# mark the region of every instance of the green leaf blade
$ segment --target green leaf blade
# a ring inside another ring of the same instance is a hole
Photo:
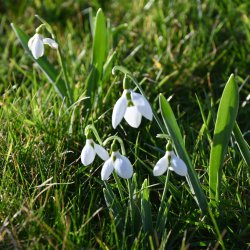
[[[102,9],[98,9],[95,20],[94,29],[93,39],[92,56],[92,61],[90,71],[85,83],[86,89],[86,93],[89,98],[86,104],[86,109],[90,109],[94,98],[97,92],[99,84],[100,86],[101,84],[101,92],[99,92],[100,99],[102,94],[103,71],[104,64],[105,64],[108,52],[108,47],[107,38],[108,34],[105,16],[104,15]]]
[[[234,80],[234,75],[232,74],[229,79],[223,91],[217,114],[216,122],[215,126],[212,146],[210,155],[209,168],[209,183],[210,199],[213,200],[219,201],[221,181],[222,169],[223,161],[227,148],[232,131],[235,124],[239,104],[239,100],[238,87]]]
[[[188,181],[191,185],[191,188],[194,194],[194,197],[197,203],[204,214],[207,212],[207,206],[208,206],[206,197],[201,186],[194,168],[187,152],[185,148],[181,133],[175,117],[171,107],[168,102],[162,94],[160,94],[159,98],[161,114],[166,128],[174,143],[176,151],[179,157],[186,163],[188,170],[188,178],[187,176]]]
[[[99,73],[100,78],[101,78],[103,69],[104,62],[106,61],[107,53],[107,31],[106,20],[102,10],[100,9],[97,11],[96,18],[93,45],[93,51],[92,64],[96,66]]]

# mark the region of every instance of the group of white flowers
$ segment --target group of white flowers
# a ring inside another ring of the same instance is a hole
[[[105,161],[101,172],[101,176],[102,180],[106,180],[110,177],[111,173],[115,170],[118,175],[123,178],[128,179],[132,177],[133,171],[132,165],[128,158],[120,153],[115,147],[115,149],[111,148],[111,157],[108,153],[105,148],[100,145],[95,143],[92,139],[87,139],[84,147],[81,153],[81,160],[83,165],[87,166],[93,162],[96,154],[103,160]],[[112,125],[114,129],[119,125],[123,118],[123,117],[131,127],[138,128],[141,122],[142,116],[146,118],[151,121],[153,117],[153,113],[150,105],[146,98],[142,95],[133,91],[133,90],[125,88],[121,97],[117,101],[114,107],[112,115]],[[156,164],[153,170],[154,176],[159,176],[165,173],[168,169],[182,176],[187,176],[188,173],[186,165],[183,160],[176,156],[172,149],[171,145],[167,149],[165,154]]]
[[[111,147],[111,154],[109,155],[106,149],[102,146],[94,142],[91,137],[87,136],[86,143],[81,153],[81,161],[84,166],[91,164],[94,161],[96,153],[104,162],[101,173],[101,180],[107,180],[114,170],[121,177],[127,179],[131,178],[133,174],[133,168],[131,163],[128,158],[120,153],[116,146]],[[129,88],[125,85],[122,95],[115,104],[112,115],[112,125],[115,130],[122,120],[124,118],[131,127],[138,128],[141,123],[142,116],[151,121],[153,118],[153,113],[150,105],[146,98],[142,95],[133,91],[133,90]],[[182,176],[187,176],[188,173],[186,165],[180,158],[176,156],[172,149],[167,149],[165,154],[156,164],[153,170],[154,176],[159,176],[165,173],[168,169]],[[34,58],[37,59],[43,56],[44,52],[44,44],[48,45],[54,49],[58,49],[58,45],[56,41],[50,38],[45,38],[38,32],[28,40],[28,46]]]
[[[110,157],[106,149],[93,141],[93,139],[87,139],[84,147],[81,153],[81,161],[84,166],[90,165],[94,161],[96,154],[103,160],[105,161],[101,172],[101,179],[106,180],[110,177],[111,173],[115,170],[118,175],[123,178],[128,179],[132,177],[133,171],[132,165],[128,158],[120,153],[118,149],[112,150],[112,148]],[[187,176],[187,168],[185,163],[180,158],[176,156],[172,150],[170,151],[166,151],[165,155],[157,162],[153,170],[154,176],[159,176],[164,174],[168,169],[176,173],[181,176]]]

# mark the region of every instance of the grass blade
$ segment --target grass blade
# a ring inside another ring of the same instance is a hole
[[[153,230],[152,223],[152,219],[151,206],[149,198],[149,184],[147,179],[145,179],[142,185],[141,198],[141,212],[143,229],[145,233],[150,234],[151,234]]]
[[[238,110],[239,102],[238,87],[234,80],[234,77],[232,73],[223,91],[217,114],[216,122],[215,126],[212,146],[210,155],[209,170],[209,185],[210,199],[218,201],[219,200],[220,192],[221,180],[223,160],[225,155],[231,134],[235,123]]]
[[[111,74],[113,65],[116,59],[117,53],[115,50],[108,58],[104,65],[103,70],[103,79],[102,79],[104,82],[107,81]]]
[[[38,59],[35,59],[32,55],[28,47],[28,42],[29,38],[25,32],[23,31],[13,23],[12,22],[11,26],[26,52],[28,53],[33,60],[33,61],[37,63],[43,72],[44,72],[48,79],[54,87],[56,91],[62,99],[65,99],[68,106],[70,106],[70,100],[68,97],[67,88],[65,83],[62,79],[59,73],[55,70],[53,66],[44,56]]]
[[[124,222],[122,216],[122,212],[123,210],[121,205],[118,201],[116,196],[113,192],[112,189],[108,183],[105,183],[105,187],[103,190],[105,201],[107,206],[114,217],[116,223],[116,227],[121,231],[123,230],[123,226]]]
[[[200,183],[198,179],[197,175],[189,157],[188,153],[186,151],[181,133],[173,112],[168,102],[162,94],[160,94],[159,99],[161,112],[163,120],[167,130],[173,141],[175,146],[176,151],[178,155],[186,164],[188,169],[188,173],[191,185],[192,185],[191,189],[193,189],[195,196],[195,198],[199,206],[203,213],[207,213],[207,200]]]
[[[168,188],[169,178],[169,174],[170,170],[168,170],[165,182],[164,189],[162,195],[159,209],[157,217],[156,226],[158,233],[158,235],[162,235],[163,232],[165,227],[168,215],[169,208],[172,200],[172,194],[166,203],[166,197]]]
[[[238,146],[241,154],[243,158],[250,169],[250,152],[248,143],[246,142],[238,125],[236,121],[233,131],[234,135]]]

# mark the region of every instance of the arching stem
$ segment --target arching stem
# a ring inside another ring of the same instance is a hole
[[[86,137],[91,130],[94,134],[95,136],[95,137],[100,145],[101,145],[103,144],[101,139],[95,127],[93,126],[95,125],[89,125],[85,127],[85,129],[84,133]]]
[[[120,145],[122,154],[125,155],[126,155],[126,153],[123,141],[121,138],[115,135],[116,136],[111,136],[104,141],[103,143],[104,147],[108,142],[112,140],[113,141],[118,141]]]

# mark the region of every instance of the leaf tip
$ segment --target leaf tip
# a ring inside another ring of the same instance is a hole
[[[96,16],[101,15],[103,15],[103,12],[101,8],[99,8],[97,12]]]
[[[230,76],[228,81],[233,80],[234,80],[234,76],[233,72]]]
[[[159,100],[161,101],[164,97],[164,96],[161,92],[159,95]]]
[[[15,29],[15,25],[12,21],[10,24],[10,26],[11,26],[14,31]]]

